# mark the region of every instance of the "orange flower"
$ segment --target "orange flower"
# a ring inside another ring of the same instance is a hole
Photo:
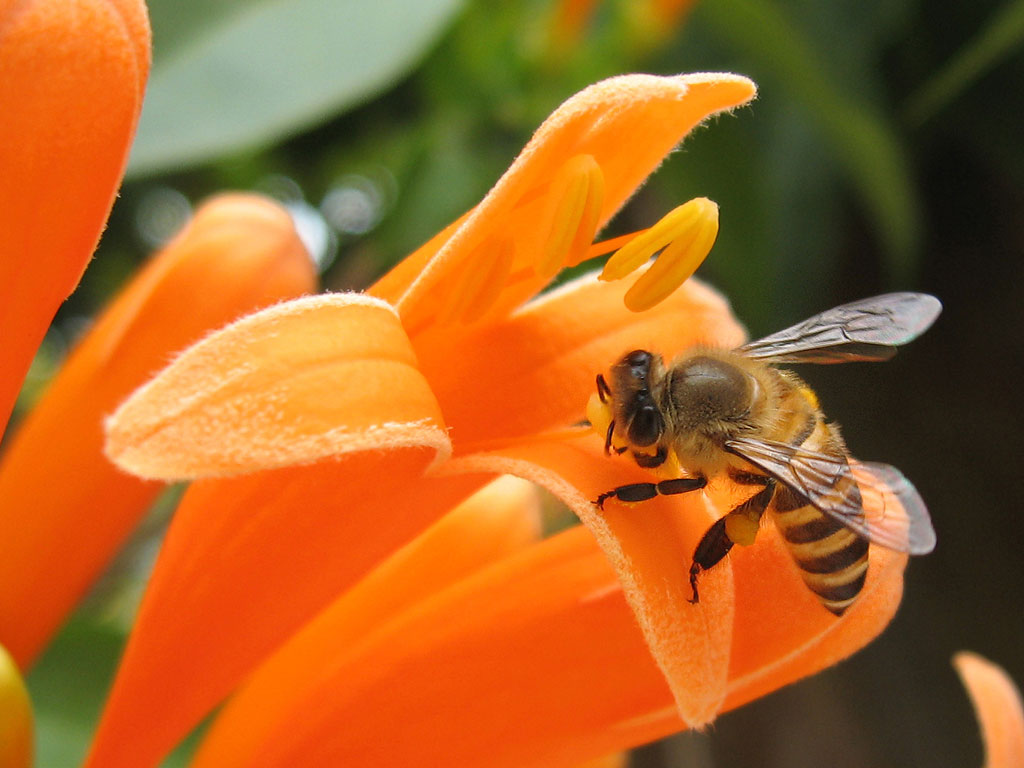
[[[150,63],[150,36],[145,4],[139,0],[0,0],[0,104],[4,105],[0,128],[0,289],[0,429],[2,433],[29,363],[59,305],[73,291],[98,241],[122,175],[141,106]]]
[[[286,211],[268,200],[252,195],[225,195],[204,204],[184,231],[141,271],[92,327],[16,434],[0,464],[0,529],[18,532],[0,539],[0,640],[23,667],[28,665],[135,526],[163,487],[117,471],[102,454],[102,418],[176,352],[199,339],[205,332],[248,312],[315,289],[315,271]]]
[[[1024,768],[1024,708],[1019,691],[1010,678],[1002,668],[973,653],[961,652],[954,656],[953,663],[969,693],[980,723],[986,752],[985,768]]]
[[[588,759],[711,720],[716,714],[832,663],[862,646],[885,626],[899,602],[905,556],[876,550],[862,598],[841,620],[832,616],[807,592],[775,531],[706,575],[699,607],[688,604],[686,566],[697,542],[716,514],[698,495],[653,500],[640,510],[593,507],[599,492],[646,476],[634,463],[606,459],[598,437],[570,426],[580,420],[596,374],[627,349],[643,346],[670,355],[694,343],[736,345],[744,336],[718,295],[693,280],[673,292],[703,258],[717,225],[717,207],[701,199],[682,206],[646,233],[592,246],[593,236],[686,133],[708,116],[752,99],[753,84],[738,76],[705,74],[674,77],[624,76],[591,86],[558,108],[482,202],[391,271],[366,294],[312,296],[243,318],[190,349],[118,410],[109,423],[108,454],[129,471],[155,478],[201,478],[187,492],[168,533],[87,764],[102,767],[151,765],[248,676],[197,759],[207,765],[380,764],[553,765]],[[384,579],[374,569],[488,479],[504,473],[522,476],[557,493],[587,524],[520,550],[446,585],[425,581],[458,550],[434,547],[426,568]],[[598,279],[591,274],[526,304],[563,267],[626,243]],[[662,248],[660,259],[627,291],[620,278]],[[403,605],[392,598],[408,585],[415,591]]]

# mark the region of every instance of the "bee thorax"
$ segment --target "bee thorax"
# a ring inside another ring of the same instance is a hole
[[[714,433],[721,437],[724,429],[727,434],[734,423],[739,430],[743,426],[737,423],[750,412],[755,393],[756,383],[746,372],[724,360],[702,355],[691,358],[669,371],[664,394],[665,406],[672,414],[672,421],[677,431],[685,433],[694,432]]]

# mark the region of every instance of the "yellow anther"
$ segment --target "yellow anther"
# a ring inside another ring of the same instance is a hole
[[[548,225],[548,232],[541,257],[537,267],[537,273],[546,278],[552,277],[564,266],[583,259],[592,242],[599,224],[604,198],[604,178],[600,167],[592,155],[575,155],[564,163],[553,181],[549,196],[550,204],[546,218]]]
[[[469,323],[478,319],[491,307],[505,285],[510,274],[515,254],[514,244],[511,238],[495,236],[489,238],[474,249],[461,267],[461,273],[446,300],[439,319],[441,323],[461,322]]]
[[[718,206],[706,198],[695,198],[673,210],[652,227],[621,248],[609,259],[601,275],[602,280],[611,281],[625,277],[647,262],[657,252],[662,251],[653,265],[637,281],[626,294],[624,300],[630,310],[639,312],[651,308],[664,299],[689,278],[706,257],[714,243],[718,230]]]

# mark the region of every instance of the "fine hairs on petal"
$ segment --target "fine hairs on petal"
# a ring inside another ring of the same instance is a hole
[[[732,621],[732,571],[727,565],[707,575],[702,591],[709,596],[700,606],[689,605],[682,592],[686,581],[682,568],[674,583],[652,583],[665,574],[661,568],[650,571],[647,556],[640,562],[629,555],[638,547],[661,550],[664,556],[676,559],[681,548],[664,543],[674,539],[678,517],[671,505],[650,504],[644,517],[668,513],[662,525],[646,527],[615,519],[608,513],[599,513],[589,498],[581,493],[574,477],[570,480],[547,468],[554,464],[594,468],[603,458],[598,444],[586,437],[568,443],[526,447],[519,451],[508,450],[491,454],[477,454],[451,460],[439,470],[444,473],[502,472],[522,477],[546,488],[573,509],[595,537],[620,580],[627,600],[634,611],[653,656],[663,673],[677,703],[677,714],[690,727],[701,727],[711,722],[720,710],[726,695]],[[713,519],[703,499],[689,500],[688,511],[693,512],[695,503],[705,510],[705,515],[687,516],[693,545],[699,535],[698,528]],[[651,533],[662,541],[652,546]]]
[[[437,310],[433,303],[439,286],[451,278],[450,272],[461,269],[469,254],[492,235],[512,234],[517,254],[532,260],[544,249],[540,239],[550,234],[538,230],[537,209],[521,203],[542,188],[550,190],[552,180],[570,157],[590,157],[585,163],[600,171],[600,193],[594,173],[577,232],[599,231],[690,130],[711,116],[744,105],[756,96],[756,86],[740,75],[703,73],[670,77],[647,75],[622,75],[594,84],[567,100],[540,127],[506,173],[436,251],[395,302],[408,328],[421,328]],[[509,312],[547,284],[553,256],[527,281],[508,286],[509,297],[499,297],[494,304]],[[628,139],[631,151],[623,152],[621,143]],[[570,251],[586,251],[575,241]]]
[[[384,301],[360,294],[328,294],[284,302],[244,318],[216,332],[182,353],[167,369],[137,391],[107,420],[107,455],[122,468],[145,477],[170,480],[234,475],[264,469],[308,463],[354,451],[423,445],[446,457],[451,448],[439,409],[429,385],[417,367],[415,354],[393,308]]]

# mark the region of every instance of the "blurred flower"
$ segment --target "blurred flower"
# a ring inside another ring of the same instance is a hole
[[[6,423],[25,374],[57,308],[76,286],[99,238],[122,175],[141,106],[150,63],[150,35],[145,6],[141,0],[0,0],[0,104],[5,105],[0,126],[0,277],[0,433]]]
[[[589,502],[602,491],[646,476],[639,467],[605,459],[599,439],[576,428],[595,375],[626,349],[643,346],[671,354],[693,343],[736,345],[744,336],[720,297],[693,280],[673,292],[703,258],[717,228],[717,208],[708,201],[687,203],[647,232],[593,245],[593,236],[686,133],[708,116],[752,99],[754,86],[741,76],[704,74],[674,77],[624,76],[591,86],[557,109],[483,201],[383,277],[367,294],[333,294],[288,302],[244,318],[194,346],[120,408],[109,422],[108,452],[124,469],[160,479],[197,479],[182,500],[160,555],[87,764],[106,767],[152,765],[213,707],[248,678],[199,753],[200,765],[380,763],[429,765],[573,764],[711,720],[715,715],[833,663],[864,645],[885,626],[900,600],[904,556],[875,550],[864,593],[852,609],[838,621],[804,588],[774,530],[706,576],[699,607],[688,605],[686,568],[695,544],[716,514],[699,496],[653,499],[640,514],[621,507],[600,512]],[[492,477],[508,473],[545,486],[568,504],[591,530],[573,529],[469,571],[448,586],[429,577],[453,555],[443,548],[424,558],[420,570],[385,579],[374,569]],[[590,274],[529,302],[563,268],[633,241],[609,261],[602,282]],[[620,279],[663,249],[658,261],[628,290]]]
[[[625,2],[604,4],[616,6],[614,12],[622,16],[622,33],[633,46],[640,50],[648,50],[658,46],[679,29],[696,0],[629,0]],[[551,55],[562,53],[579,45],[585,36],[587,27],[591,24],[596,13],[599,0],[559,0],[555,4],[550,32]]]
[[[122,544],[164,486],[119,472],[102,454],[102,418],[176,353],[219,325],[274,302],[315,290],[315,269],[283,207],[256,195],[223,195],[204,204],[184,230],[131,281],[86,334],[14,436],[0,462],[0,530],[17,531],[17,536],[0,536],[0,638],[23,668],[29,664]]]
[[[0,645],[0,768],[28,768],[32,765],[33,749],[33,720],[31,704],[28,694],[18,668],[14,661],[4,648]]]
[[[981,727],[986,755],[985,768],[1024,768],[1024,708],[1019,691],[1011,679],[1002,668],[973,653],[962,652],[954,655],[953,663],[970,695]]]

